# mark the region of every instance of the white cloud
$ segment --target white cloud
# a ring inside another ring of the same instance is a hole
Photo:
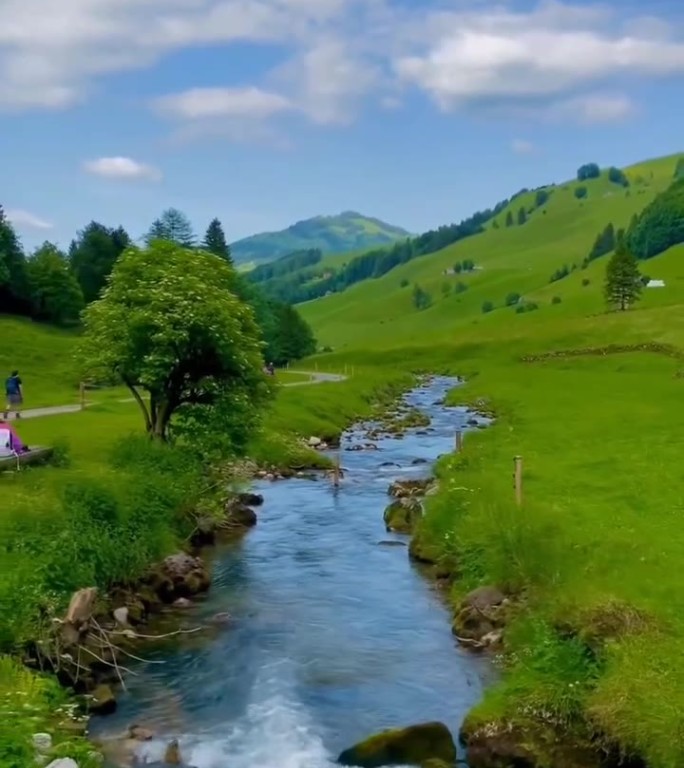
[[[480,12],[441,14],[439,26],[431,25],[435,38],[411,54],[397,57],[394,62],[395,71],[402,80],[427,92],[441,109],[447,111],[464,105],[521,104],[535,103],[545,105],[612,78],[624,76],[668,76],[684,72],[684,43],[662,37],[659,26],[653,23],[646,25],[642,33],[624,34],[600,7],[574,7],[550,1],[527,13],[515,12],[502,8]]]
[[[588,122],[613,119],[630,114],[625,104],[590,101],[594,89],[621,87],[620,80],[674,76],[684,74],[684,43],[671,19],[639,16],[622,8],[585,0],[574,5],[554,0],[541,0],[530,11],[513,11],[513,3],[475,0],[446,4],[438,0],[427,0],[412,9],[402,0],[61,0],[0,0],[0,110],[61,109],[87,98],[105,75],[150,67],[171,52],[204,45],[227,46],[239,42],[267,43],[285,60],[258,85],[249,83],[240,88],[195,88],[157,100],[160,114],[180,120],[182,129],[202,123],[207,130],[249,135],[251,125],[288,112],[298,112],[318,124],[340,124],[352,120],[364,100],[372,97],[383,107],[404,96],[400,89],[420,88],[444,111],[467,107],[558,112],[574,100],[577,118]]]
[[[17,227],[32,230],[48,230],[53,228],[53,224],[28,211],[21,209],[10,209],[4,212],[8,220]]]
[[[199,87],[157,98],[152,105],[161,113],[171,117],[190,120],[197,120],[217,118],[249,118],[262,119],[290,109],[292,105],[288,99],[278,94],[265,91],[255,87],[235,88],[203,88]]]
[[[620,122],[632,116],[637,111],[636,106],[629,97],[622,95],[592,94],[570,100],[561,105],[561,109],[568,114],[574,114],[581,123],[590,124]]]
[[[511,141],[511,148],[514,153],[522,155],[530,154],[535,151],[535,145],[531,142],[527,140],[518,138]]]
[[[119,156],[103,157],[84,162],[83,167],[87,173],[109,179],[124,180],[149,180],[156,181],[161,179],[161,172],[153,166],[138,162],[131,158]]]

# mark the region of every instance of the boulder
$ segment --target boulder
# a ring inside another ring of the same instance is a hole
[[[421,458],[416,458],[411,461],[412,465],[420,465],[428,463],[427,459]]]
[[[77,763],[73,759],[69,758],[60,758],[53,761],[46,768],[79,768]]]
[[[99,684],[92,692],[89,707],[91,714],[105,715],[113,713],[117,707],[116,699],[112,690],[109,685],[103,684]]]
[[[128,615],[129,611],[127,606],[122,606],[113,610],[113,616],[118,625],[125,627],[129,626]]]
[[[195,547],[213,546],[216,542],[217,520],[209,516],[199,517],[197,521],[196,527],[191,536],[190,543]]]
[[[166,557],[148,576],[146,581],[164,603],[171,604],[181,597],[188,598],[205,591],[209,588],[210,580],[208,571],[203,561],[199,558],[182,552]]]
[[[469,593],[461,603],[452,625],[452,631],[460,640],[473,641],[480,645],[494,645],[499,643],[501,639],[500,631],[506,623],[506,609],[509,603],[504,594],[498,588],[491,586],[482,586]]]
[[[422,506],[419,501],[411,498],[399,498],[386,507],[383,517],[387,531],[399,533],[411,533],[415,526],[422,516]]]
[[[452,765],[456,758],[456,749],[452,735],[443,723],[433,722],[403,728],[384,731],[361,742],[342,752],[338,758],[339,764],[347,766],[359,766],[359,768],[378,768],[391,765],[420,766],[431,760],[440,760]]]
[[[314,448],[319,447],[322,443],[323,442],[320,437],[312,436],[308,439],[307,443],[310,447]]]

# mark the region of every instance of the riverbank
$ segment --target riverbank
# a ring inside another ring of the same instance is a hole
[[[470,713],[464,732],[474,766],[495,766],[515,758],[530,766],[616,766],[622,759],[655,768],[670,768],[684,761],[684,739],[679,737],[684,701],[684,684],[678,660],[684,647],[684,621],[677,609],[679,592],[678,566],[684,546],[680,495],[673,480],[682,429],[680,361],[646,345],[619,349],[584,345],[576,351],[559,349],[550,354],[496,357],[492,348],[466,358],[461,367],[478,373],[451,396],[450,403],[482,403],[497,414],[493,428],[466,436],[463,453],[443,458],[437,466],[440,492],[428,499],[427,514],[419,529],[420,544],[455,577],[450,596],[455,614],[470,589],[494,586],[517,607],[506,619],[501,680]],[[522,456],[522,505],[515,503],[513,457]]]
[[[42,635],[53,617],[62,616],[71,595],[84,586],[95,586],[106,593],[116,584],[132,582],[152,563],[161,561],[191,535],[199,511],[208,511],[223,500],[204,491],[216,481],[190,452],[150,445],[145,439],[127,438],[141,428],[140,416],[130,404],[108,403],[84,411],[22,422],[20,431],[28,443],[57,444],[56,464],[3,478],[5,502],[1,518],[4,573],[0,576],[0,609],[4,618],[0,638],[0,653],[22,655],[24,649]],[[410,383],[411,377],[403,373],[366,369],[349,380],[281,390],[259,433],[254,435],[249,450],[252,462],[239,462],[234,471],[255,471],[260,466],[285,473],[328,464],[327,458],[305,445],[303,438],[314,436],[334,442],[349,423],[372,412],[373,408],[387,402]],[[0,740],[0,756],[33,754],[25,729],[9,715]],[[4,688],[17,695],[35,690],[52,690],[51,684],[25,674],[16,663],[6,659]],[[35,695],[36,722],[46,729],[53,726],[51,695]],[[59,735],[71,749],[82,753],[82,744],[69,733]],[[222,490],[236,474],[228,467],[219,474]]]

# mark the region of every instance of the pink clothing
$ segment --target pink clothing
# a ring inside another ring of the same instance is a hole
[[[16,453],[26,452],[28,448],[21,440],[15,429],[8,423],[0,420],[0,433],[3,437],[2,443],[0,445],[0,455],[5,451],[10,450]]]

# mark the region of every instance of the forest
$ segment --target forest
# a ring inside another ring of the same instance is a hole
[[[26,316],[40,322],[61,326],[79,326],[83,310],[102,295],[115,263],[132,243],[130,235],[120,226],[112,228],[93,220],[76,234],[65,253],[55,244],[47,241],[28,254],[11,224],[0,206],[0,312]],[[251,306],[263,338],[265,359],[278,365],[312,354],[316,348],[315,338],[310,328],[295,309],[286,302],[276,300],[235,272],[235,292]],[[159,240],[172,242],[188,249],[202,249],[222,257],[232,266],[230,250],[220,221],[216,218],[210,222],[203,238],[197,238],[186,215],[171,207],[152,223],[144,239],[147,245]]]

